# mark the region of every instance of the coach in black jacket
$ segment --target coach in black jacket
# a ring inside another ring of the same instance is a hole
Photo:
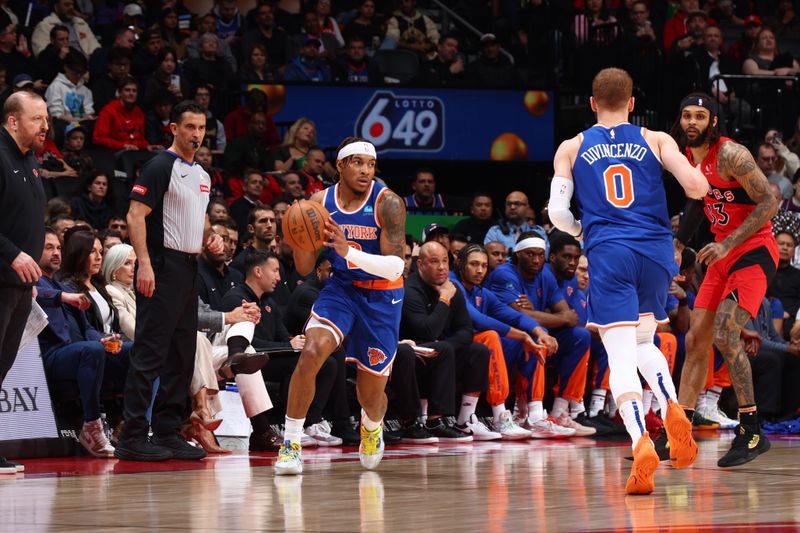
[[[441,439],[441,422],[437,421],[437,416],[455,414],[454,406],[455,388],[453,373],[461,383],[465,401],[469,403],[467,417],[473,413],[479,394],[487,389],[488,381],[489,350],[486,346],[473,342],[473,327],[467,309],[465,297],[448,278],[449,269],[447,249],[432,240],[421,247],[418,262],[418,271],[410,275],[406,280],[400,332],[400,338],[413,340],[417,344],[435,349],[438,353],[437,357],[418,361],[415,369],[431,373],[427,394],[428,402],[428,430]],[[446,364],[447,359],[454,360],[455,372],[432,372],[431,365]],[[393,380],[397,378],[398,364],[402,352],[408,352],[401,344],[395,364]]]
[[[0,130],[0,224],[0,386],[14,362],[32,304],[32,287],[42,275],[38,263],[43,250],[45,193],[39,174],[39,165],[33,153],[43,146],[48,128],[46,103],[40,96],[23,90],[10,96],[3,105],[3,126]],[[5,459],[0,459],[0,467],[4,466]]]

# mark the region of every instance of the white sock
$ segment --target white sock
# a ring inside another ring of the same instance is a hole
[[[642,403],[638,400],[628,400],[618,407],[627,431],[632,439],[632,448],[634,448],[645,430],[644,419],[644,415]]]
[[[305,419],[306,418],[299,419],[295,419],[285,416],[285,421],[284,440],[292,442],[300,443],[302,437]]]
[[[500,404],[491,406],[493,415],[493,419],[496,421],[499,421],[501,415],[507,410],[505,404],[503,403],[504,404]]]
[[[420,417],[424,424],[428,417],[428,399],[420,399]]]
[[[706,407],[713,409],[718,406],[719,399],[722,391],[722,387],[717,386],[713,386],[706,390]]]
[[[542,401],[533,401],[528,403],[528,420],[530,423],[534,423],[544,419],[544,410]]]
[[[371,420],[363,409],[361,411],[362,416],[361,421],[365,428],[368,432],[372,432],[381,426],[382,420],[375,421]]]
[[[607,391],[604,389],[594,389],[592,392],[590,404],[588,413],[590,417],[597,416],[603,409],[605,405],[606,401],[606,397]]]
[[[553,406],[550,413],[552,417],[557,419],[568,410],[569,406],[569,401],[563,398],[558,397],[554,399]]]
[[[463,395],[462,396],[461,406],[457,420],[458,425],[464,425],[470,418],[475,412],[479,397],[475,396]]]
[[[701,412],[704,411],[707,403],[707,399],[706,395],[708,390],[702,390],[698,397],[695,407],[696,410]]]
[[[574,419],[578,417],[582,413],[586,412],[585,406],[583,401],[577,402],[573,400],[569,400],[569,406],[570,417]]]
[[[652,403],[654,396],[653,391],[649,389],[645,389],[643,392],[642,399],[643,411],[646,415],[651,409]]]
[[[613,395],[608,395],[607,398],[608,412],[608,416],[612,418],[617,414],[618,408],[618,407],[613,397]]]
[[[662,408],[666,408],[669,400],[677,401],[677,396],[666,358],[658,348],[651,342],[637,345],[637,364],[639,371],[647,382]]]

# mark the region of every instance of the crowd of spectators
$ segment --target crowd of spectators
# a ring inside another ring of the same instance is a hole
[[[111,446],[99,421],[105,392],[120,394],[136,318],[131,279],[135,257],[126,243],[127,190],[147,159],[172,143],[168,116],[178,100],[193,99],[206,110],[208,130],[196,159],[212,177],[211,228],[227,244],[224,255],[205,252],[198,257],[201,307],[195,379],[189,391],[194,409],[184,433],[211,451],[222,451],[211,433],[220,415],[217,378],[236,380],[252,425],[251,451],[272,450],[281,439],[273,421],[281,419],[286,385],[303,342],[301,327],[331,268],[321,260],[311,278],[303,279],[294,271],[291,252],[281,238],[281,220],[289,204],[329,185],[336,175],[311,117],[299,117],[280,135],[265,91],[241,88],[248,83],[295,82],[386,83],[390,77],[378,60],[384,50],[402,50],[416,58],[415,82],[432,86],[513,87],[582,78],[613,62],[629,69],[645,106],[656,109],[695,89],[711,91],[724,105],[724,120],[734,129],[752,126],[755,110],[775,119],[754,148],[754,157],[783,203],[774,225],[781,248],[781,263],[764,310],[751,326],[763,338],[755,374],[761,412],[773,419],[793,412],[800,399],[781,383],[798,372],[800,285],[800,253],[795,252],[800,234],[800,122],[797,118],[797,84],[785,79],[754,92],[739,80],[711,85],[717,73],[790,77],[800,74],[797,60],[782,47],[800,40],[800,26],[791,1],[783,0],[774,15],[727,2],[664,2],[587,0],[569,8],[542,0],[468,8],[462,13],[485,34],[473,39],[440,26],[435,5],[423,10],[415,0],[401,0],[396,6],[365,0],[346,5],[317,0],[290,12],[275,2],[261,2],[245,14],[233,0],[218,0],[209,13],[194,14],[173,0],[146,9],[138,3],[113,3],[91,10],[92,3],[58,0],[50,8],[36,2],[28,14],[13,2],[0,7],[0,103],[14,91],[35,91],[46,97],[52,134],[38,154],[49,202],[39,301],[52,322],[39,339],[49,381],[75,381],[84,421],[81,443],[94,454],[107,457]],[[585,329],[585,297],[591,290],[579,244],[551,230],[546,213],[529,204],[538,191],[510,191],[495,208],[505,189],[474,193],[467,217],[452,226],[432,223],[421,235],[408,235],[406,275],[419,297],[405,303],[404,318],[390,405],[400,424],[387,437],[416,443],[465,438],[556,438],[617,431],[601,343]],[[347,389],[347,368],[341,351],[320,372],[304,445],[356,442]],[[225,329],[249,319],[243,300],[263,309],[252,345],[286,349],[253,379],[224,375]],[[659,332],[659,344],[678,372],[699,270],[687,255],[683,281],[671,288],[671,323]],[[455,186],[437,182],[434,169],[421,167],[409,184],[405,200],[410,215],[444,215],[453,211]],[[700,407],[707,420],[730,426],[717,401],[725,380],[719,357]],[[501,387],[486,379],[499,362],[488,355],[498,346],[515,355]],[[545,327],[564,349],[554,351],[543,365],[534,338],[541,338]],[[647,420],[657,425],[657,405]],[[278,384],[268,395],[265,382]],[[551,396],[548,379],[558,384]]]

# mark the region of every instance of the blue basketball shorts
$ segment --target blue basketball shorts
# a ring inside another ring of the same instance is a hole
[[[309,329],[321,327],[332,332],[340,346],[349,334],[349,339],[346,346],[346,362],[356,365],[358,369],[375,375],[388,376],[396,353],[402,309],[403,288],[380,290],[360,288],[346,282],[339,282],[332,277],[322,290],[312,308],[311,315],[305,327],[306,333]]]
[[[657,323],[666,323],[668,319],[666,308],[668,292],[672,279],[669,269],[628,247],[614,242],[604,242],[593,247],[587,255],[589,267],[588,327],[610,327],[626,325],[638,326],[640,315],[653,315]]]

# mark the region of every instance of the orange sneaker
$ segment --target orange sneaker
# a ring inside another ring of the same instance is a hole
[[[674,468],[685,468],[691,466],[697,458],[698,451],[698,447],[692,436],[692,423],[689,421],[680,405],[675,402],[670,400],[668,404],[664,423],[670,447],[670,457],[671,463]]]
[[[654,474],[659,465],[660,461],[655,449],[654,445],[647,432],[644,432],[635,446],[633,454],[633,463],[630,475],[626,484],[626,493],[630,495],[636,494],[641,495],[651,494],[654,490]]]

